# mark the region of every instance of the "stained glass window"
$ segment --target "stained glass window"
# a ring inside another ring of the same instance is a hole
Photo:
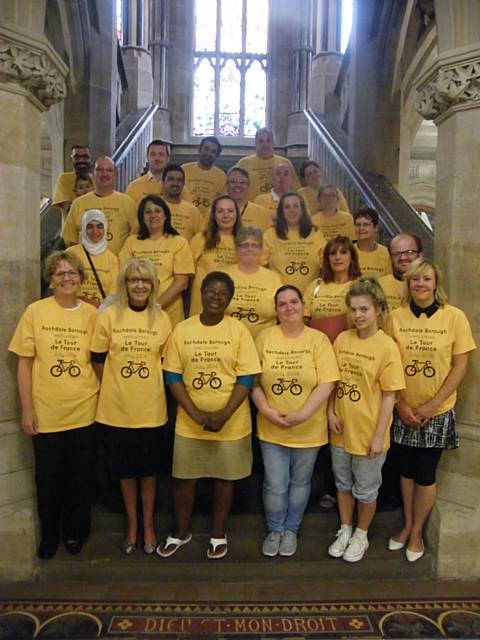
[[[215,135],[226,137],[253,137],[257,129],[265,125],[268,16],[268,0],[195,0],[195,38],[192,134],[196,136]]]

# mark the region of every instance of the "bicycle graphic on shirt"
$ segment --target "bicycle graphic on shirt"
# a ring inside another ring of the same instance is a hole
[[[285,267],[285,273],[288,275],[292,275],[298,271],[301,275],[305,276],[309,274],[310,270],[307,264],[303,261],[299,262],[291,261],[292,262]]]
[[[283,378],[278,378],[278,382],[272,385],[272,392],[276,395],[281,395],[285,392],[289,390],[292,395],[297,396],[301,394],[303,390],[302,386],[298,383],[298,379],[294,378],[287,380]]]
[[[241,307],[237,307],[237,311],[231,312],[231,317],[241,320],[246,317],[249,322],[254,323],[258,321],[259,317],[257,313],[255,313],[255,309],[253,308],[246,309]]]
[[[206,373],[208,372],[199,372],[198,377],[194,378],[192,382],[193,389],[199,390],[203,388],[203,386],[208,385],[215,390],[219,389],[222,385],[221,378],[217,377],[216,372]]]
[[[79,366],[75,364],[75,360],[67,361],[62,359],[58,359],[58,363],[51,367],[50,372],[53,377],[60,377],[64,373],[68,372],[71,377],[78,377],[81,371]]]
[[[337,388],[336,393],[337,398],[340,399],[346,396],[353,402],[357,402],[361,399],[361,395],[357,388],[357,384],[349,384],[344,382],[340,382]]]
[[[128,365],[121,368],[121,376],[127,379],[130,378],[133,374],[137,373],[141,379],[145,379],[149,377],[149,369],[146,365],[145,361],[136,362],[132,361],[128,361]]]
[[[410,364],[405,367],[405,371],[406,375],[410,376],[414,376],[418,373],[423,373],[424,377],[430,378],[434,376],[436,372],[433,366],[431,366],[431,361],[425,361],[413,360],[411,364]]]
[[[113,234],[109,231],[107,231],[106,238],[108,242],[112,241],[113,239]]]
[[[264,183],[264,184],[260,186],[260,192],[264,194],[268,193],[271,191],[271,187],[270,184],[266,183]]]
[[[208,199],[204,198],[198,198],[193,201],[194,206],[199,207],[203,207],[208,209],[210,206],[210,202]]]

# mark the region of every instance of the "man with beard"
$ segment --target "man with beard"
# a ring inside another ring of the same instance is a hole
[[[146,195],[153,194],[162,196],[163,192],[163,184],[162,175],[165,168],[169,163],[171,152],[169,143],[159,139],[153,139],[147,147],[147,153],[148,171],[143,175],[129,183],[125,192],[134,200],[137,205]],[[191,200],[190,196],[185,189],[181,196],[187,200]]]
[[[222,151],[222,147],[216,136],[210,136],[202,139],[200,144],[197,162],[184,163],[182,166],[185,172],[185,178],[186,186],[192,197],[193,204],[197,207],[205,217],[209,216],[212,201],[219,195],[225,192],[225,185],[226,177],[225,173],[214,164]]]
[[[163,170],[163,198],[166,202],[171,212],[172,224],[176,231],[189,242],[194,235],[206,227],[206,221],[197,207],[193,204],[183,199],[182,194],[185,183],[185,174],[183,168],[177,164],[170,164]]]
[[[108,222],[107,245],[109,250],[118,255],[127,237],[137,231],[138,226],[135,203],[128,195],[114,190],[115,178],[115,166],[113,160],[107,156],[100,156],[95,163],[93,173],[94,190],[76,199],[72,206],[66,219],[62,235],[66,246],[78,244],[82,218],[85,212],[92,209],[101,210],[104,214]]]
[[[59,174],[55,185],[53,197],[53,205],[62,210],[62,221],[64,222],[72,203],[76,196],[75,189],[75,182],[77,178],[88,179],[90,174],[91,162],[91,155],[88,145],[73,145],[71,151],[71,160],[74,170],[71,172],[63,172]]]

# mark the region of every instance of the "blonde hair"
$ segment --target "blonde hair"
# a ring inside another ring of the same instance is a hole
[[[159,307],[157,303],[158,291],[158,279],[155,266],[151,261],[146,258],[132,258],[122,265],[119,272],[117,284],[117,294],[115,304],[117,315],[117,319],[121,318],[124,312],[129,306],[129,299],[127,285],[127,278],[133,269],[137,269],[142,278],[149,279],[152,284],[147,302],[150,327],[153,323]]]
[[[448,298],[443,286],[443,277],[439,266],[434,262],[426,258],[421,257],[413,261],[408,268],[404,276],[405,288],[403,303],[409,305],[412,300],[412,296],[410,290],[410,281],[416,276],[421,276],[429,269],[433,270],[435,277],[435,283],[434,300],[441,306],[447,304]]]
[[[55,251],[48,256],[45,263],[43,275],[46,282],[50,285],[52,277],[57,269],[58,266],[61,261],[66,261],[74,269],[78,271],[81,283],[83,283],[85,279],[85,268],[79,257],[72,253],[67,251]]]
[[[358,296],[369,296],[371,299],[374,306],[379,312],[378,323],[379,327],[385,330],[388,326],[389,314],[389,309],[387,300],[384,292],[377,279],[372,276],[363,276],[351,284],[346,294],[345,300],[348,307],[352,298]]]

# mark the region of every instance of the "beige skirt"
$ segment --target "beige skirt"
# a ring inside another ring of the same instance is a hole
[[[252,454],[251,435],[232,441],[207,440],[188,438],[175,433],[173,459],[173,469],[172,474],[174,478],[183,479],[215,478],[226,480],[238,480],[251,475],[252,465]]]

